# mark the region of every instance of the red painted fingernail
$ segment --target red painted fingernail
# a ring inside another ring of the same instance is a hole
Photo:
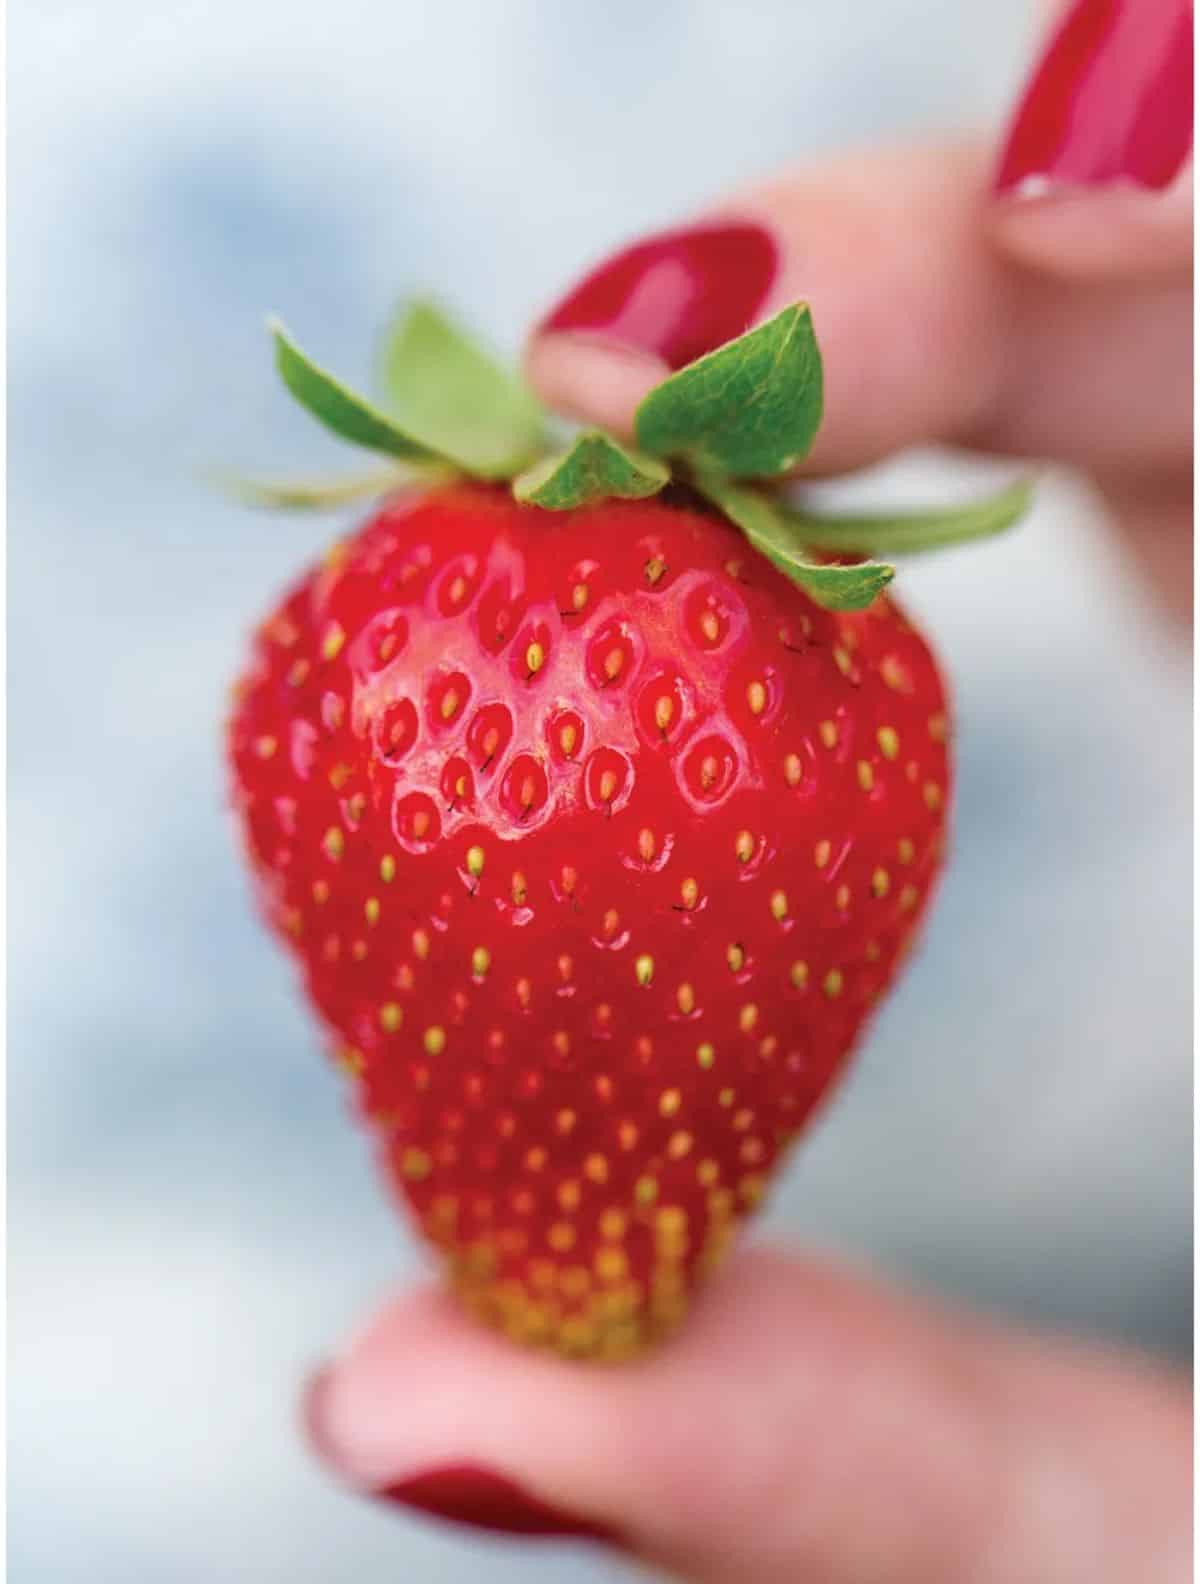
[[[1076,0],[1055,32],[1020,101],[1000,159],[994,183],[996,193],[1039,192],[1058,186],[1097,186],[1123,180],[1154,190],[1167,186],[1184,163],[1191,149],[1193,112],[1192,67],[1193,8],[1190,0]]]
[[[757,224],[722,222],[666,232],[633,245],[606,260],[563,299],[540,326],[543,331],[587,332],[623,346],[654,354],[675,370],[739,335],[751,325],[778,271],[778,248],[769,233]]]
[[[507,1478],[476,1464],[463,1463],[442,1466],[410,1477],[376,1491],[376,1496],[453,1522],[514,1535],[578,1537],[619,1544],[617,1534],[606,1527],[558,1509],[538,1499]]]

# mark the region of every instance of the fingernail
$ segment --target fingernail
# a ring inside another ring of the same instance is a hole
[[[514,1535],[579,1537],[618,1544],[616,1534],[606,1527],[546,1503],[510,1479],[478,1464],[463,1462],[425,1470],[375,1491],[376,1496],[457,1523]]]
[[[996,194],[1038,195],[1058,187],[1096,187],[1125,180],[1147,189],[1166,188],[1188,157],[1192,141],[1192,0],[1076,0],[1057,28],[1020,101],[1005,142],[993,184]]]
[[[623,1538],[612,1528],[542,1500],[513,1479],[475,1461],[437,1461],[408,1473],[392,1473],[397,1454],[391,1427],[374,1426],[361,1420],[361,1405],[350,1414],[362,1444],[352,1447],[348,1443],[346,1406],[337,1407],[338,1371],[330,1366],[313,1375],[303,1398],[302,1419],[309,1441],[320,1457],[362,1494],[462,1525],[513,1535],[579,1537],[624,1547]]]
[[[567,294],[542,323],[541,331],[587,333],[617,345],[651,353],[675,370],[743,333],[751,324],[770,290],[778,269],[778,249],[771,235],[757,223],[721,222],[668,231],[635,244],[609,258]]]

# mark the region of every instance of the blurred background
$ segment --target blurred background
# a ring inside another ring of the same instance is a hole
[[[621,1577],[619,1564],[575,1550],[466,1539],[344,1495],[318,1470],[296,1430],[296,1396],[306,1373],[369,1305],[422,1268],[403,1226],[385,1203],[282,957],[257,923],[231,839],[219,746],[226,695],[250,624],[336,524],[243,513],[201,482],[213,463],[308,471],[338,457],[274,382],[261,317],[277,308],[318,356],[350,375],[366,370],[374,332],[402,292],[433,288],[506,350],[584,261],[750,175],[845,143],[997,120],[1017,87],[1036,18],[1011,0],[856,0],[855,4],[526,0],[195,0],[13,0],[10,28],[10,798],[11,1576],[23,1584],[304,1584],[351,1579],[593,1581]],[[899,1277],[1038,1324],[1084,1330],[1182,1357],[1190,1339],[1190,726],[1189,657],[1157,624],[1079,485],[1050,478],[1032,520],[1008,541],[902,574],[956,676],[962,725],[957,854],[923,950],[837,1100],[795,1161],[764,1229],[874,1262]],[[931,499],[980,480],[933,458],[911,458],[856,490]]]

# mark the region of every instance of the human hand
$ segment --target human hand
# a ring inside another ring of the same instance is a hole
[[[463,1318],[449,1298],[428,1289],[386,1307],[316,1383],[308,1415],[315,1444],[351,1485],[424,1511],[515,1533],[587,1534],[699,1584],[1060,1584],[1182,1580],[1189,1576],[1190,1402],[1182,1384],[1138,1362],[1060,1342],[1039,1342],[929,1307],[821,1262],[744,1251],[712,1281],[676,1340],[621,1367],[575,1365],[517,1350]],[[638,399],[665,371],[798,297],[811,301],[827,368],[826,421],[805,472],[829,473],[865,464],[907,444],[936,442],[1068,462],[1092,474],[1162,595],[1182,612],[1190,550],[1191,383],[1190,188],[1181,168],[1190,146],[1190,5],[1157,0],[1113,6],[1083,0],[1043,65],[998,168],[1011,189],[988,195],[995,162],[976,146],[935,146],[842,159],[736,195],[709,217],[736,232],[670,233],[623,255],[566,298],[529,346],[529,371],[553,405],[626,434]],[[1016,197],[1011,182],[1043,175],[1068,181],[1068,193]],[[1083,48],[1097,16],[1111,19],[1105,45]],[[1063,78],[1075,63],[1069,118]]]

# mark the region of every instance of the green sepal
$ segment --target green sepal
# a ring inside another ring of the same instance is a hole
[[[402,429],[394,420],[340,382],[302,352],[279,321],[274,318],[267,323],[275,344],[277,369],[291,393],[319,421],[338,436],[360,446],[416,464],[458,463],[456,459],[425,445]]]
[[[731,478],[772,477],[790,470],[808,453],[820,425],[823,403],[822,363],[807,305],[794,304],[766,323],[693,362],[658,385],[642,401],[634,417],[637,444],[652,454],[685,458],[695,466],[723,473]]]
[[[694,488],[738,527],[753,546],[824,608],[840,611],[867,609],[894,577],[894,567],[874,561],[864,561],[849,565],[827,565],[814,562],[803,553],[780,515],[777,503],[755,489],[740,487],[712,473],[700,473],[694,480]]]
[[[490,480],[510,479],[546,448],[542,410],[520,378],[495,363],[430,301],[416,301],[401,314],[384,342],[380,372],[388,408],[407,433],[439,454],[455,458],[477,477]]]
[[[600,431],[589,431],[579,434],[569,449],[541,461],[515,479],[511,490],[518,501],[554,511],[574,509],[605,499],[642,499],[661,491],[670,480],[670,469],[656,458],[625,448]]]
[[[1030,506],[1034,491],[1033,480],[1021,479],[990,496],[968,504],[916,513],[827,516],[781,501],[775,506],[793,544],[836,552],[906,555],[939,549],[999,534],[1015,524]]]
[[[285,509],[305,511],[334,510],[363,499],[380,497],[414,482],[415,475],[410,470],[394,467],[339,479],[313,480],[262,480],[227,472],[214,476],[216,483],[245,504],[266,509]],[[430,474],[423,470],[419,477],[423,483],[428,481]]]

